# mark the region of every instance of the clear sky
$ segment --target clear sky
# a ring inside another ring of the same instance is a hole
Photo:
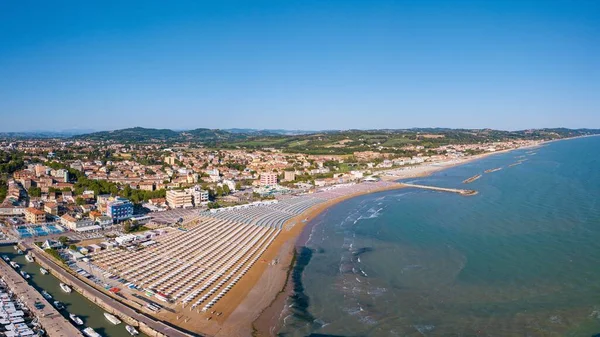
[[[199,128],[259,128],[314,129],[451,127],[514,129],[563,126],[600,128],[600,1],[507,0],[317,1],[306,0],[246,1],[24,1],[0,1],[0,131],[85,129],[106,130],[137,126],[183,129]]]

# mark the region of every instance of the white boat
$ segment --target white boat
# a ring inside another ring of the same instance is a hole
[[[102,337],[99,333],[95,332],[95,330],[93,328],[89,327],[87,329],[86,327],[83,331],[84,334],[89,337]]]
[[[26,253],[25,258],[28,262],[34,262],[34,260],[32,256],[28,254],[27,255]]]
[[[18,249],[17,252],[18,254],[22,254],[24,252],[20,249]]]
[[[69,313],[69,318],[77,325],[83,325],[83,321],[77,316],[71,313],[70,315]]]
[[[31,276],[27,273],[23,271],[20,271],[20,273],[25,279],[29,279],[30,277]]]
[[[61,310],[65,309],[64,305],[60,302],[58,301],[54,301],[53,303],[57,310]]]
[[[73,290],[67,285],[63,283],[60,283],[60,287],[64,292],[69,293]]]
[[[53,298],[47,291],[43,290],[41,292],[42,296],[48,300],[51,300]]]
[[[104,315],[106,319],[112,323],[112,324],[117,325],[121,323],[121,320],[120,320],[115,316],[109,313],[106,313],[105,311]]]
[[[10,260],[10,258],[8,256],[4,255],[2,255],[2,259],[3,259],[7,262],[11,261]]]
[[[17,263],[13,261],[10,261],[10,265],[14,268],[16,269],[20,267],[21,266]]]
[[[133,326],[127,325],[126,324],[126,329],[130,335],[135,336],[139,334],[139,333]]]
[[[44,268],[40,267],[40,272],[45,275],[50,273],[49,272],[49,271]]]

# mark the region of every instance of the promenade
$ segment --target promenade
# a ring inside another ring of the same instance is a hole
[[[0,263],[0,274],[10,289],[32,312],[38,319],[48,336],[53,337],[60,337],[83,336],[81,332],[68,321],[45,299],[31,286],[10,266],[2,260]],[[38,310],[34,305],[36,301],[44,303],[44,308]]]
[[[66,271],[49,257],[30,245],[22,243],[25,248],[32,253],[37,261],[51,269],[54,275],[71,285],[76,290],[83,289],[87,298],[97,304],[101,305],[106,310],[104,306],[108,306],[111,310],[107,310],[119,316],[126,316],[146,326],[164,336],[173,337],[188,337],[193,335],[182,332],[163,323],[155,320],[125,305],[100,291]],[[157,334],[148,334],[152,336],[160,336]]]

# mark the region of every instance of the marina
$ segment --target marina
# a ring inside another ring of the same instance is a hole
[[[80,294],[74,291],[68,293],[63,290],[60,285],[61,282],[50,273],[44,274],[41,270],[47,270],[41,267],[36,263],[24,263],[25,255],[17,255],[13,249],[8,246],[1,246],[0,253],[7,256],[12,260],[23,263],[21,268],[31,276],[29,284],[39,292],[40,301],[46,303],[45,308],[55,310],[56,314],[64,317],[65,324],[67,324],[76,331],[78,329],[90,328],[97,334],[88,334],[84,331],[91,333],[91,330],[81,330],[83,334],[89,336],[118,337],[123,337],[130,336],[130,334],[123,325],[115,325],[108,321],[103,315],[104,311],[99,307]],[[54,301],[58,301],[65,308],[57,312],[53,305]],[[51,299],[46,302],[43,299],[42,292],[46,293]],[[140,333],[139,336],[147,336]]]

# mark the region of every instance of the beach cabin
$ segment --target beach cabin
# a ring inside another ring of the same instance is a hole
[[[54,249],[62,248],[62,244],[58,241],[50,240],[45,240],[41,246],[44,250],[49,249],[56,248]]]
[[[100,245],[94,244],[92,244],[86,247],[89,252],[98,252],[103,249],[102,248]]]
[[[72,258],[78,261],[84,258],[84,255],[76,251],[74,251],[69,249],[68,251],[67,249],[68,254],[70,254]]]
[[[101,242],[100,245],[103,249],[109,249],[114,247],[115,245],[113,243],[106,241],[105,242]]]

